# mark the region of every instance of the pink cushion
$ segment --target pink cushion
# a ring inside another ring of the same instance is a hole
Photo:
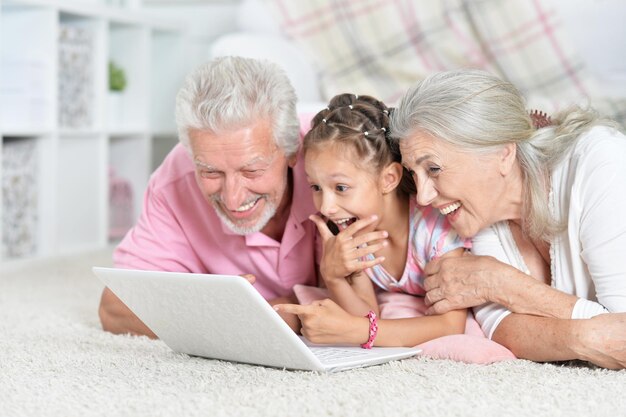
[[[448,359],[467,363],[482,364],[488,364],[505,360],[516,359],[515,355],[505,347],[485,337],[483,333],[470,311],[466,323],[465,334],[452,335],[440,337],[418,345],[423,351],[423,355],[438,359]],[[382,292],[378,295],[381,319],[389,319],[415,317],[423,316],[426,308],[423,298],[402,293]],[[309,304],[316,300],[328,298],[327,289],[301,285],[297,285],[293,288],[295,294],[301,304]]]

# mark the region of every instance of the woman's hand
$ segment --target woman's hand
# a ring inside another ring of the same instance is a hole
[[[578,346],[577,350],[581,359],[588,361],[598,366],[611,369],[622,369],[626,368],[626,313],[609,313],[599,315],[587,320],[577,320],[576,322],[581,324],[581,329],[579,333],[574,335],[578,337],[573,345]]]
[[[424,271],[427,276],[424,282],[424,287],[427,292],[425,299],[426,304],[430,306],[425,314],[442,314],[454,310],[475,307],[488,301],[499,302],[495,298],[495,294],[510,273],[518,271],[509,265],[503,263],[492,257],[484,256],[474,256],[466,252],[462,257],[445,257],[434,260],[427,264]]]
[[[376,220],[375,216],[365,219],[358,220],[334,236],[323,219],[315,214],[309,217],[316,225],[323,242],[323,254],[320,267],[320,272],[327,285],[332,285],[333,280],[343,280],[355,273],[383,262],[385,257],[378,257],[373,260],[361,260],[362,257],[376,252],[386,245],[385,239],[388,235],[386,231],[377,231],[365,233],[359,236],[354,235],[371,224]]]
[[[285,313],[294,314],[298,316],[302,325],[301,332],[310,342],[321,344],[338,344],[342,343],[353,344],[359,344],[367,341],[369,333],[369,323],[367,318],[354,316],[349,314],[333,301],[329,299],[316,301],[309,305],[285,304],[274,305],[274,309],[280,313]]]

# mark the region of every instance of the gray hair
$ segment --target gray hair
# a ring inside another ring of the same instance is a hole
[[[548,240],[565,227],[567,219],[554,219],[549,210],[549,180],[551,171],[572,146],[583,132],[601,122],[595,112],[575,107],[562,111],[551,118],[554,125],[538,129],[534,127],[522,95],[512,84],[486,72],[477,70],[462,69],[433,74],[414,86],[404,95],[398,108],[391,114],[390,129],[394,139],[400,140],[418,132],[424,132],[468,152],[487,153],[493,152],[510,143],[516,144],[516,157],[522,170],[525,201],[523,202],[522,223],[524,232],[530,237]]]
[[[289,157],[297,153],[300,145],[299,134],[299,123],[296,111],[296,93],[285,72],[277,65],[269,61],[231,56],[217,58],[202,65],[193,71],[186,79],[176,98],[176,120],[180,142],[189,150],[189,131],[196,130],[217,133],[227,130],[248,127],[260,118],[269,118],[275,142]]]

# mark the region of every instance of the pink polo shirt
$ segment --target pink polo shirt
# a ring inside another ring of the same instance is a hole
[[[194,177],[194,165],[190,156],[184,147],[178,143],[151,177],[144,199],[142,212],[137,223],[127,234],[113,254],[114,264],[120,268],[200,273],[251,274],[256,276],[255,288],[267,299],[291,294],[294,284],[316,285],[316,229],[314,223],[307,219],[309,215],[316,212],[304,171],[304,162],[301,154],[293,170],[294,190],[292,205],[281,243],[259,232],[244,236],[233,233],[220,221],[213,208],[202,195]]]

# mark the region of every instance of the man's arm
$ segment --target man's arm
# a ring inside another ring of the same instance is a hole
[[[493,340],[503,345],[513,352],[517,357],[539,362],[573,360],[584,360],[605,368],[622,369],[626,367],[626,313],[603,314],[590,319],[559,319],[512,313],[503,319],[494,332]]]
[[[99,316],[104,330],[116,334],[122,334],[145,335],[153,339],[157,339],[157,336],[129,309],[112,291],[105,287],[102,294],[99,309]]]
[[[103,330],[116,334],[122,334],[145,335],[153,339],[158,339],[157,335],[153,332],[122,302],[112,291],[105,287],[102,294],[99,309],[99,315]],[[296,333],[300,332],[301,323],[296,315],[287,313],[280,313],[281,316]],[[293,295],[288,297],[282,297],[267,301],[271,305],[289,303],[297,303],[297,299]]]

